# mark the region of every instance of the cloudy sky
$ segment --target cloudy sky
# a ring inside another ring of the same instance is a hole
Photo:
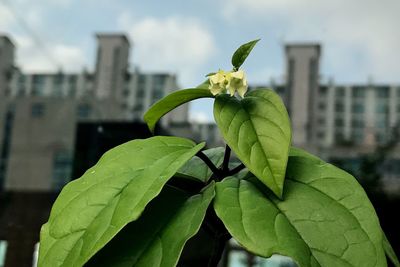
[[[272,79],[282,82],[284,70],[283,44],[289,42],[319,42],[323,45],[321,67],[321,72],[323,79],[333,78],[336,83],[365,83],[371,76],[374,82],[400,83],[400,0],[341,0],[331,1],[309,0],[211,0],[194,1],[172,0],[167,1],[83,0],[0,0],[0,33],[9,34],[17,45],[17,63],[25,72],[56,71],[59,67],[69,72],[76,72],[86,68],[90,70],[94,68],[95,44],[94,32],[124,32],[128,34],[133,46],[130,61],[132,67],[138,67],[144,71],[165,71],[177,74],[182,88],[194,86],[204,79],[204,74],[220,69],[230,69],[230,55],[240,44],[256,38],[262,39],[244,66],[250,83],[256,84],[267,83]],[[197,101],[191,107],[191,117],[195,120],[210,120],[212,106],[209,101]]]

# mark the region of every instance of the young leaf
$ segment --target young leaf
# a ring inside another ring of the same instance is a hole
[[[192,89],[185,89],[176,91],[168,95],[157,102],[152,106],[150,108],[144,115],[144,119],[148,126],[151,132],[154,132],[155,125],[160,119],[162,117],[169,112],[179,106],[190,101],[201,98],[212,98],[214,97],[208,88],[206,89],[190,88]]]
[[[363,189],[352,176],[337,168],[318,159],[300,156],[291,156],[289,160],[285,185],[284,201],[279,199],[269,191],[255,178],[247,180],[240,180],[231,177],[217,184],[214,205],[217,214],[234,238],[243,246],[250,251],[264,257],[269,257],[273,254],[279,254],[291,257],[300,267],[317,266],[331,267],[344,266],[350,267],[386,266],[386,260],[382,246],[382,233],[377,216]]]
[[[189,177],[197,179],[203,182],[207,182],[210,177],[212,176],[212,172],[209,168],[201,159],[197,157],[193,157],[179,170],[175,176],[185,177]],[[210,159],[217,168],[221,166],[223,162],[225,148],[221,147],[216,147],[218,148],[213,148],[203,151],[206,156]]]
[[[385,251],[386,254],[391,261],[395,267],[400,267],[400,263],[398,258],[397,257],[395,252],[387,238],[384,232],[382,230],[383,236],[383,247]]]
[[[291,139],[291,132],[289,118],[283,103],[279,96],[271,90],[263,89],[251,91],[241,100],[225,95],[217,95],[214,105],[214,117],[224,139],[249,170],[267,186],[279,197],[281,197],[283,188],[286,167]]]
[[[256,44],[260,39],[256,39],[240,46],[234,53],[232,57],[232,64],[235,69],[239,69],[239,68],[244,62]]]
[[[137,219],[151,200],[158,195],[164,185],[176,172],[186,162],[204,147],[204,143],[197,145],[190,140],[174,137],[154,137],[148,139],[131,141],[112,149],[103,155],[97,164],[86,172],[81,178],[74,181],[65,186],[53,206],[49,220],[42,228],[41,235],[39,257],[39,266],[81,266],[116,235],[126,224]]]
[[[109,266],[126,267],[130,266],[143,267],[151,266],[164,267],[175,266],[186,242],[197,233],[204,218],[207,209],[215,194],[214,189],[214,183],[212,183],[202,192],[191,197],[179,190],[166,186],[158,197],[152,201],[138,220],[129,224],[109,243],[90,260],[86,266]]]

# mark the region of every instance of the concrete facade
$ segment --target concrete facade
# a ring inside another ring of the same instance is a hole
[[[96,34],[98,44],[95,77],[95,94],[97,99],[115,99],[117,102],[122,100],[123,97],[122,92],[124,88],[125,79],[128,69],[128,64],[130,44],[126,36],[122,34]]]
[[[178,89],[176,76],[166,73],[142,73],[137,69],[130,73],[128,67],[128,61],[130,45],[128,40],[124,35],[110,34],[97,34],[98,54],[95,72],[69,73],[58,72],[54,73],[24,73],[14,66],[14,47],[8,37],[1,37],[0,47],[1,55],[6,51],[7,57],[0,57],[0,73],[7,73],[0,84],[3,95],[0,99],[0,175],[1,187],[7,191],[24,191],[28,192],[41,191],[59,191],[71,178],[71,170],[73,161],[76,127],[79,122],[111,121],[116,122],[143,121],[143,114],[150,106],[170,92]],[[188,114],[188,107],[184,106],[162,120],[162,125],[187,123]],[[190,128],[185,128],[186,132],[190,132]]]
[[[4,97],[9,89],[9,82],[12,76],[13,71],[14,67],[14,57],[15,47],[11,39],[6,36],[0,36],[0,98]]]
[[[315,99],[318,98],[319,72],[319,68],[320,46],[317,44],[305,44],[303,45],[287,45],[285,50],[286,52],[286,69],[287,67],[286,84],[287,90],[284,100],[288,108],[288,111],[291,118],[292,126],[293,130],[296,134],[293,135],[293,143],[303,146],[315,139],[315,127],[316,103]]]

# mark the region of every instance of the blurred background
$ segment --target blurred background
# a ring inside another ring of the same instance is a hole
[[[230,56],[239,45],[257,38],[262,38],[244,65],[251,88],[272,87],[283,99],[291,117],[294,145],[304,148],[355,175],[368,193],[379,215],[383,228],[396,251],[400,254],[400,221],[397,215],[400,198],[400,147],[399,143],[400,101],[400,2],[396,0],[352,0],[348,1],[284,0],[125,1],[97,0],[0,0],[0,266],[32,266],[35,262],[40,227],[47,219],[53,202],[64,185],[71,180],[77,178],[108,149],[133,138],[145,138],[151,136],[141,117],[151,104],[173,91],[197,86],[205,79],[204,75],[219,69],[231,70]],[[183,106],[164,118],[156,130],[161,134],[171,134],[207,142],[209,147],[223,144],[212,118],[212,101],[198,100],[191,104]],[[258,258],[246,253],[233,240],[226,252],[221,266],[293,266],[288,259],[276,256],[268,260]]]

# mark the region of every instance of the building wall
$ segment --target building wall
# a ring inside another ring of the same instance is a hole
[[[15,100],[15,122],[12,133],[10,155],[8,160],[7,177],[5,184],[6,190],[15,191],[49,191],[53,190],[53,183],[52,178],[54,174],[56,161],[56,156],[62,153],[72,162],[73,148],[75,135],[76,119],[76,110],[74,101],[65,99],[53,99],[49,98],[34,97]]]
[[[9,83],[14,65],[14,52],[15,48],[14,45],[10,39],[6,36],[0,36],[0,98],[5,96],[7,93],[9,89]]]
[[[302,45],[286,45],[286,63],[287,73],[286,80],[287,90],[285,98],[290,116],[291,116],[292,128],[295,133],[293,136],[292,140],[295,145],[304,146],[314,141],[316,133],[315,125],[316,121],[315,115],[317,111],[318,86],[319,78],[319,64],[320,46],[315,44],[306,45],[300,44]]]
[[[98,99],[113,98],[118,101],[122,101],[122,92],[124,87],[126,72],[127,74],[128,66],[129,52],[130,46],[129,42],[125,35],[113,34],[97,34],[98,46],[96,67],[95,86],[96,96]]]

